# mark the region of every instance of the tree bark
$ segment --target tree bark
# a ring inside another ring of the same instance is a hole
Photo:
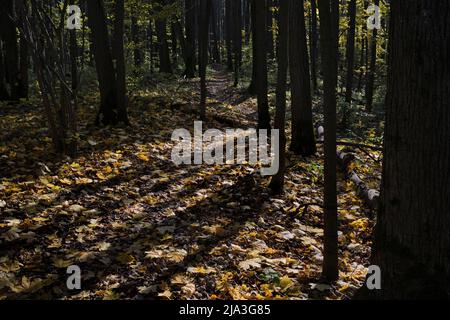
[[[291,0],[293,1],[290,5],[290,10],[289,55],[291,86],[292,136],[290,150],[299,155],[308,156],[315,154],[316,148],[312,115],[312,104],[309,66],[306,33],[304,10],[304,4],[303,0]]]
[[[310,45],[311,67],[311,74],[313,91],[316,92],[317,90],[317,61],[318,51],[317,44],[318,40],[317,21],[317,7],[316,0],[311,0],[311,23],[310,21],[311,26]]]
[[[29,93],[29,77],[28,73],[29,65],[29,54],[28,45],[22,33],[20,33],[20,38],[19,50],[20,54],[19,69],[20,75],[19,88],[19,92],[20,98],[28,99]]]
[[[376,61],[377,57],[377,41],[378,31],[375,27],[372,32],[372,36],[370,44],[370,62],[368,70],[365,95],[366,101],[366,111],[371,112],[373,107],[374,84],[375,84]],[[375,0],[375,5],[379,6],[381,0]]]
[[[4,67],[5,66],[4,62],[3,51],[3,46],[1,40],[0,41],[0,101],[5,101],[9,100],[10,96],[6,85],[6,76],[5,71],[6,71]]]
[[[117,86],[115,73],[110,45],[103,0],[93,0],[88,2],[88,19],[89,25],[92,31],[92,47],[94,55],[98,78],[101,99],[101,103],[96,122],[97,124],[101,123],[105,125],[116,124],[117,122]]]
[[[209,23],[209,17],[211,10],[211,0],[200,0],[200,15],[198,29],[199,27],[199,68],[201,89],[200,110],[200,116],[203,121],[206,120],[206,98],[207,94],[206,77],[206,71],[208,59],[208,45]]]
[[[288,62],[288,45],[289,23],[289,18],[290,6],[293,0],[280,0],[279,7],[279,37],[277,53],[278,70],[277,74],[276,101],[276,110],[274,128],[279,130],[280,143],[279,150],[279,172],[274,176],[272,178],[269,186],[274,194],[279,194],[283,192],[284,186],[284,180],[286,165],[286,161],[285,157],[286,147],[285,121],[286,107],[287,72]]]
[[[233,27],[233,39],[234,61],[234,86],[237,86],[239,82],[239,78],[240,68],[242,60],[242,36],[241,23],[242,25],[241,18],[242,13],[241,6],[241,0],[234,0],[233,6],[233,12],[234,12],[233,16],[234,20]]]
[[[351,109],[353,94],[354,69],[355,47],[356,21],[356,0],[351,0],[348,4],[349,27],[347,31],[346,56],[346,78],[345,89],[346,87],[345,96],[345,103],[342,109],[341,127],[345,129],[348,125],[349,119],[351,113]]]
[[[257,96],[258,110],[258,129],[270,129],[270,119],[268,99],[268,89],[267,60],[266,37],[266,32],[258,32],[258,30],[266,30],[266,15],[267,9],[265,1],[257,0],[252,0],[255,14],[255,24],[254,39],[256,50],[255,69],[255,84]]]
[[[345,99],[347,103],[351,104],[352,100],[353,85],[354,69],[355,43],[356,25],[356,0],[350,0],[348,7],[349,23],[349,27],[347,37],[347,42],[346,55],[347,65],[346,88],[346,92]]]
[[[319,0],[320,27],[320,35],[324,80],[324,117],[325,127],[324,150],[325,154],[324,173],[324,246],[323,277],[330,281],[334,281],[338,279],[338,251],[337,232],[338,228],[337,213],[337,202],[336,169],[337,160],[336,153],[336,94],[337,72],[337,41],[335,20],[330,7],[330,0]]]
[[[256,36],[257,30],[256,22],[255,9],[255,1],[253,0],[247,0],[250,1],[251,24],[252,44],[252,76],[250,84],[248,88],[248,92],[252,95],[256,94],[256,79],[257,61],[257,57],[258,53],[255,38],[256,40],[257,34]]]
[[[275,55],[274,42],[273,21],[273,10],[272,12],[273,4],[273,0],[266,0],[267,2],[267,21],[266,19],[267,25],[267,48],[268,58],[273,59]]]
[[[381,290],[368,291],[364,286],[356,297],[384,299],[450,299],[450,198],[447,191],[450,184],[450,173],[449,169],[450,149],[449,141],[450,133],[450,27],[448,20],[450,9],[447,0],[399,0],[391,2],[391,11],[389,33],[389,67],[386,106],[386,117],[383,174],[381,192],[382,203],[378,212],[371,262],[381,268]]]
[[[127,111],[127,104],[126,81],[126,71],[124,53],[124,10],[125,12],[124,4],[124,0],[116,0],[115,16],[114,33],[114,55],[116,62],[117,86],[118,119],[118,121],[123,123],[129,125],[129,121]]]
[[[172,73],[172,69],[171,65],[169,48],[167,38],[167,19],[158,17],[155,22],[158,41],[159,57],[160,66],[159,70],[163,73]]]
[[[227,61],[227,65],[228,71],[233,71],[233,50],[232,46],[233,38],[233,1],[235,0],[225,0],[226,2],[226,13],[225,11],[226,17],[225,15],[226,23],[225,21],[226,27],[226,41]]]
[[[184,73],[187,78],[195,78],[195,31],[194,27],[195,21],[195,0],[185,0],[185,18],[186,40],[186,52],[185,71]]]
[[[140,38],[139,36],[140,32],[138,24],[138,20],[135,14],[132,14],[131,19],[131,38],[133,45],[133,51],[134,65],[137,69],[141,66],[142,62],[142,54],[140,48]]]
[[[4,57],[5,61],[6,80],[10,88],[10,99],[17,102],[21,96],[20,72],[19,67],[19,52],[16,25],[12,17],[15,17],[15,0],[6,0],[2,5],[0,11],[1,18],[0,31],[1,37],[3,41],[5,53]]]

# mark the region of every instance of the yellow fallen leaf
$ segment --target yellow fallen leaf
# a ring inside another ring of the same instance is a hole
[[[139,153],[137,156],[140,160],[148,162],[146,161],[149,161],[149,157],[144,153]]]
[[[101,172],[97,172],[96,175],[100,180],[107,180],[107,177]]]
[[[288,276],[284,276],[280,278],[280,280],[279,284],[283,292],[284,291],[285,291],[294,285],[294,283],[292,279],[291,280]]]
[[[209,267],[206,268],[202,267],[189,267],[187,270],[188,273],[201,274],[207,274],[214,273],[217,271],[213,268]]]

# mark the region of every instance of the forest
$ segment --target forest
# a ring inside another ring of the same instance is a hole
[[[363,300],[450,299],[450,1],[441,0],[2,0],[0,8],[0,300]]]

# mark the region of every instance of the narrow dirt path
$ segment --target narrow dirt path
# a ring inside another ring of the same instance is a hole
[[[251,96],[244,90],[242,90],[234,86],[233,75],[227,71],[225,67],[220,65],[215,65],[213,68],[213,72],[207,80],[208,94],[208,110],[210,114],[213,114],[216,120],[222,117],[231,120],[242,127],[256,127],[257,119],[256,98]]]

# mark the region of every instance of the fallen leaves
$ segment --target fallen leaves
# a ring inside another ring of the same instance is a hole
[[[56,164],[48,157],[49,141],[38,151],[34,142],[27,153],[17,142],[0,144],[0,150],[9,160],[0,160],[12,172],[0,180],[0,245],[5,245],[4,256],[0,257],[0,297],[33,293],[31,297],[62,298],[66,284],[52,281],[54,274],[62,273],[70,264],[80,264],[86,272],[82,276],[93,280],[96,286],[74,295],[73,299],[112,299],[146,297],[165,299],[276,299],[339,298],[355,290],[365,275],[364,266],[370,254],[370,229],[373,223],[364,217],[363,205],[351,192],[339,195],[340,217],[341,283],[330,288],[324,287],[318,282],[322,261],[323,209],[314,204],[302,211],[304,203],[321,203],[323,167],[321,157],[291,159],[292,166],[286,174],[286,193],[280,198],[271,198],[265,186],[268,182],[255,174],[257,168],[247,165],[175,167],[170,159],[172,129],[194,121],[193,116],[144,102],[136,105],[130,112],[134,127],[81,130],[80,151],[78,158],[60,160]],[[41,144],[46,134],[29,128],[31,133],[24,143],[35,135]],[[93,117],[81,107],[81,119],[86,122]],[[223,128],[221,123],[211,122],[212,127]],[[367,174],[367,167],[360,167]],[[52,275],[45,279],[42,274]]]
[[[238,264],[239,268],[240,268],[245,271],[251,268],[260,268],[261,266],[261,258],[254,258],[243,261],[242,261]]]
[[[150,251],[146,251],[145,254],[145,258],[148,259],[165,259],[170,262],[177,263],[178,263],[184,260],[184,259],[187,255],[187,251],[183,249],[172,248],[168,248],[162,247],[162,249],[154,249]]]

